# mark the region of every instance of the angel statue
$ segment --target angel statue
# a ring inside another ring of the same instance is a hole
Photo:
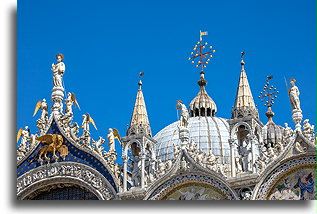
[[[48,104],[46,103],[46,99],[41,100],[43,101],[38,101],[35,108],[33,116],[34,117],[40,108],[41,112],[42,110],[41,119],[45,120],[47,119],[48,111]]]
[[[117,129],[113,128],[109,128],[109,134],[107,136],[109,148],[109,152],[113,152],[117,151],[115,149],[115,139],[118,139],[120,143],[121,147],[122,145],[122,143],[120,135]]]
[[[28,126],[24,126],[26,127],[24,129],[20,128],[17,135],[17,143],[19,140],[21,136],[21,144],[19,145],[23,145],[21,146],[26,147],[27,145],[27,141],[28,143],[31,139],[30,128],[29,130]]]
[[[65,65],[62,61],[64,60],[64,58],[63,54],[59,53],[56,56],[57,62],[55,65],[53,62],[51,70],[53,71],[53,83],[54,87],[63,87],[62,84],[62,78],[65,71]]]
[[[291,104],[293,110],[301,110],[300,105],[299,93],[300,94],[298,87],[295,84],[296,80],[292,78],[290,82],[291,86],[288,91],[289,96]]]
[[[82,126],[83,130],[89,132],[89,123],[92,123],[96,130],[97,130],[96,124],[95,123],[91,116],[87,113],[82,116],[83,118]]]
[[[188,123],[189,115],[188,111],[186,107],[182,102],[183,101],[177,100],[175,101],[177,101],[176,108],[179,110],[181,110],[180,122],[180,126],[184,128],[187,128],[188,127]]]
[[[74,93],[68,92],[67,97],[67,99],[65,99],[66,108],[65,111],[67,113],[72,113],[72,108],[73,102],[75,107],[77,106],[79,109],[80,111],[80,107],[78,103]]]

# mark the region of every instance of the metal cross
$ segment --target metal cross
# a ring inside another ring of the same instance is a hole
[[[209,62],[211,57],[212,58],[213,56],[210,54],[215,52],[215,50],[212,50],[212,46],[209,47],[210,50],[208,52],[204,53],[203,54],[203,49],[205,49],[208,44],[207,42],[203,43],[201,38],[201,41],[197,42],[197,45],[194,46],[193,51],[191,54],[192,56],[188,58],[188,60],[192,60],[192,63],[195,64],[195,59],[197,58],[199,59],[197,63],[196,67],[200,67],[201,74],[202,73],[204,73],[204,68],[206,68],[206,66]],[[210,58],[208,58],[209,56]]]
[[[273,78],[273,76],[267,76],[266,84],[265,85],[262,92],[260,92],[261,95],[257,97],[261,99],[260,101],[263,102],[265,98],[267,98],[267,102],[266,100],[264,106],[271,107],[274,103],[273,99],[277,98],[277,96],[276,94],[280,93],[279,92],[273,85],[269,83],[269,80]]]

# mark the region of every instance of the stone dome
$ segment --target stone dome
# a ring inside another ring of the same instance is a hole
[[[218,117],[189,117],[189,123],[190,139],[197,143],[197,148],[207,154],[210,154],[210,150],[216,157],[219,157],[218,161],[219,163],[228,164],[230,163],[230,148],[228,140],[230,136],[229,133],[229,125],[226,119]],[[169,160],[174,158],[173,148],[176,144],[180,146],[181,142],[179,138],[178,128],[177,125],[179,125],[179,121],[177,121],[164,128],[154,136],[154,139],[157,140],[156,149],[157,158],[161,159],[163,161]]]

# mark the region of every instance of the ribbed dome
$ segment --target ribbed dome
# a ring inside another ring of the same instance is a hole
[[[229,136],[229,126],[226,120],[222,118],[216,117],[190,117],[189,120],[189,124],[190,138],[197,143],[197,148],[205,153],[210,154],[210,150],[217,157],[219,157],[219,163],[223,163],[230,164],[230,147],[228,142]],[[174,158],[173,149],[174,145],[180,145],[181,142],[179,138],[178,128],[177,125],[179,125],[179,121],[177,121],[164,128],[158,133],[154,137],[155,141],[157,139],[156,150],[157,157],[164,161]]]
[[[217,111],[217,107],[214,101],[213,100],[207,93],[204,86],[201,86],[199,91],[197,95],[191,102],[189,108],[190,106],[190,114],[192,117],[197,116],[215,116],[215,115]]]
[[[282,139],[284,130],[284,128],[280,126],[275,124],[272,119],[273,115],[274,117],[274,111],[273,113],[270,107],[266,113],[267,118],[268,116],[268,121],[266,125],[265,125],[262,130],[263,136],[263,140],[265,146],[270,147],[274,148],[277,143],[282,143]]]

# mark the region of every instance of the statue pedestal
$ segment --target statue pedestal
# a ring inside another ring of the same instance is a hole
[[[52,92],[51,99],[53,103],[52,110],[54,112],[58,114],[61,114],[62,112],[63,106],[63,102],[62,102],[64,98],[64,88],[62,87],[53,87]]]
[[[190,135],[189,134],[189,129],[187,128],[178,126],[179,134],[179,138],[181,141],[181,149],[183,149],[184,150],[189,142]]]
[[[295,126],[295,131],[301,132],[301,124],[300,124],[303,118],[302,111],[303,110],[294,109],[292,112],[292,117],[293,121],[296,125]]]

